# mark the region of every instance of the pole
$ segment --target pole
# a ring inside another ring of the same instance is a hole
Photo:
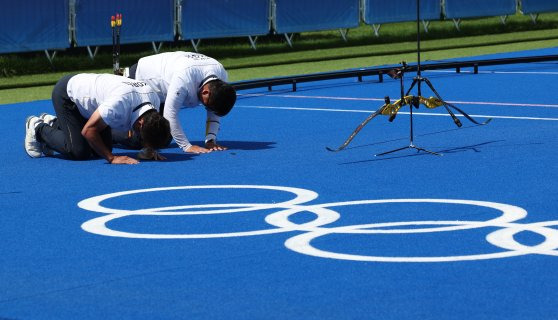
[[[420,0],[417,0],[417,8],[416,6],[417,18],[416,22],[417,28],[417,77],[419,78],[418,87],[418,96],[421,96],[421,80],[420,82],[421,74],[421,59],[420,54],[421,50],[420,45]]]

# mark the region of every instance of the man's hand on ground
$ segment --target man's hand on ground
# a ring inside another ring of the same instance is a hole
[[[206,148],[195,145],[191,145],[190,147],[185,150],[185,152],[192,153],[200,154],[201,153],[207,153],[211,152],[211,150]]]
[[[224,146],[222,146],[216,143],[215,140],[208,140],[205,145],[207,149],[214,151],[220,151],[227,150],[228,148]]]
[[[139,162],[139,161],[133,158],[126,156],[114,156],[114,157],[110,163],[113,164],[138,164]]]

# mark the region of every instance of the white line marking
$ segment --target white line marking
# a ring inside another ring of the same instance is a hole
[[[286,107],[264,106],[245,106],[238,106],[236,107],[245,108],[270,109],[291,110],[314,111],[339,112],[373,113],[376,110],[366,110],[344,109],[313,108],[299,107]],[[474,118],[483,118],[504,119],[527,120],[555,121],[558,121],[558,118],[552,118],[530,117],[508,116],[484,115],[479,115],[471,114],[470,116]],[[431,113],[413,112],[413,115],[430,116],[450,116],[447,114],[435,113]],[[409,114],[409,112],[398,112],[398,114]],[[463,117],[461,114],[455,114],[459,117]]]
[[[298,95],[276,94],[239,94],[239,96],[253,97],[264,96],[272,97],[291,98],[314,99],[340,100],[353,101],[379,101],[383,102],[385,100],[382,98],[366,98],[346,97],[324,96],[314,96]],[[448,103],[455,104],[478,105],[510,106],[529,107],[537,107],[554,108],[558,108],[558,104],[544,104],[522,103],[493,102],[466,101],[447,101]],[[398,98],[394,97],[393,99],[394,101]]]

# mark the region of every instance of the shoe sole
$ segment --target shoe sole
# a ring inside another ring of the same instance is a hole
[[[29,152],[27,149],[27,132],[29,125],[30,120],[35,116],[30,116],[26,118],[25,129],[26,136],[24,140],[24,149],[28,155],[29,157],[34,158],[39,158],[41,155],[36,156],[29,153]]]

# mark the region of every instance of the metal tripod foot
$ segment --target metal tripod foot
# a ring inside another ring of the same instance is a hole
[[[420,147],[418,147],[412,144],[410,144],[410,145],[381,153],[374,155],[377,156],[381,156],[389,154],[403,150],[408,149],[414,149],[418,152],[422,151],[430,154],[439,156],[443,156],[443,154],[434,152]]]

